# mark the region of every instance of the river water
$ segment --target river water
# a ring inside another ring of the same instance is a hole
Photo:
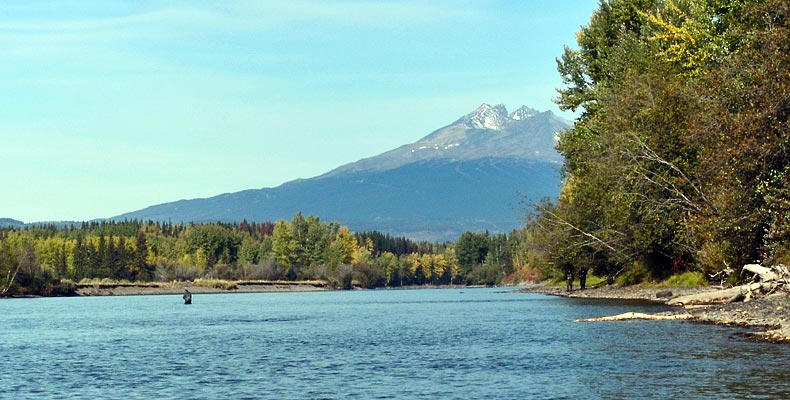
[[[0,398],[278,399],[689,399],[790,398],[787,369],[790,358],[790,346],[751,342],[735,335],[736,329],[678,321],[632,321],[601,323],[574,323],[573,319],[616,314],[627,311],[658,312],[664,308],[649,304],[561,298],[527,293],[504,293],[496,289],[428,289],[325,292],[194,295],[193,305],[183,305],[180,296],[145,296],[18,299],[0,301]]]

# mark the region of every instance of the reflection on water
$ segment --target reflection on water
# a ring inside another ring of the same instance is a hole
[[[196,295],[192,306],[184,306],[179,296],[149,296],[0,300],[2,320],[0,397],[27,398],[99,397],[104,398],[363,398],[441,399],[566,398],[790,398],[790,386],[785,379],[785,363],[790,355],[790,346],[756,343],[734,337],[734,329],[679,321],[626,321],[614,323],[573,323],[574,319],[633,311],[658,312],[664,308],[652,304],[557,298],[533,294],[502,293],[492,289],[432,289],[420,290]]]

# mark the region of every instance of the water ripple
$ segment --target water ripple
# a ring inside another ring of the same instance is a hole
[[[371,291],[285,294],[248,294],[196,296],[194,305],[184,308],[177,296],[47,299],[0,301],[3,329],[0,348],[0,398],[96,398],[369,399],[451,399],[746,398],[790,398],[790,389],[783,366],[790,355],[789,346],[772,346],[733,338],[732,329],[674,321],[574,324],[573,319],[631,311],[661,311],[658,307],[642,304],[561,299],[531,294],[499,293],[492,289]]]

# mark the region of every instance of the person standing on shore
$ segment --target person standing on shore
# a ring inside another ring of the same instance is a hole
[[[587,268],[581,268],[579,272],[580,288],[581,291],[585,290],[586,284]]]
[[[569,266],[565,268],[566,289],[567,293],[572,291],[574,276],[572,267]]]

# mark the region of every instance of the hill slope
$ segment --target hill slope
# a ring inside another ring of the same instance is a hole
[[[9,218],[0,218],[0,227],[10,227],[17,228],[24,227],[25,223],[24,222]]]
[[[543,113],[524,107],[509,115],[502,105],[493,107],[484,104],[475,111],[413,143],[376,156],[342,166],[319,177],[289,182],[277,187],[229,193],[205,199],[183,200],[154,206],[118,216],[112,219],[142,219],[203,222],[214,221],[255,221],[289,219],[297,211],[318,216],[324,220],[337,220],[356,231],[377,230],[416,239],[451,240],[467,230],[509,231],[523,225],[524,208],[519,204],[524,196],[534,199],[557,196],[560,185],[558,169],[561,159],[553,148],[555,132],[568,127],[568,123],[548,112]]]

